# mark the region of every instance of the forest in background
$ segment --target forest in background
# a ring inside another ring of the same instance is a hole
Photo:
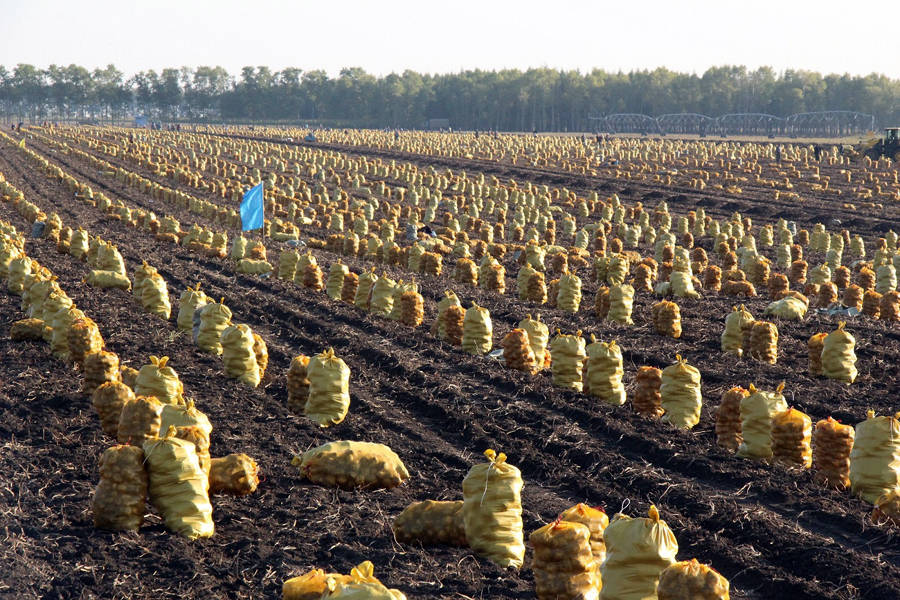
[[[767,113],[782,117],[797,113],[830,110],[851,110],[875,115],[878,126],[900,124],[900,81],[875,73],[863,76],[828,74],[799,70],[776,71],[766,66],[751,71],[742,66],[713,66],[700,75],[676,72],[663,68],[614,73],[598,69],[586,72],[544,68],[464,71],[451,74],[422,74],[409,70],[380,77],[358,68],[343,68],[337,76],[329,76],[325,71],[288,68],[276,72],[265,66],[244,67],[238,75],[229,74],[223,67],[170,68],[142,71],[129,77],[113,65],[91,71],[78,65],[39,67],[22,63],[12,67],[0,66],[0,118],[31,121],[84,119],[121,121],[140,114],[155,120],[309,122],[350,127],[420,128],[430,118],[449,119],[452,128],[509,131],[581,131],[591,129],[588,117],[619,113],[639,113],[655,116],[674,113],[699,113],[714,117],[732,113]]]

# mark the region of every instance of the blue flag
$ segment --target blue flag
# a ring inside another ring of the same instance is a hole
[[[262,182],[249,190],[244,194],[242,202],[240,206],[240,213],[242,225],[242,231],[248,231],[263,228],[264,224],[264,205],[263,184]]]

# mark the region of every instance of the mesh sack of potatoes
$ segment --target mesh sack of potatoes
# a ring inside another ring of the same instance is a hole
[[[535,593],[540,600],[595,600],[599,598],[599,583],[595,560],[590,547],[590,531],[587,526],[574,522],[557,520],[538,529],[529,536],[529,540],[534,549],[534,556],[532,566],[535,582]]]
[[[728,580],[719,573],[707,565],[701,564],[694,558],[689,561],[682,561],[674,563],[663,570],[660,575],[657,591],[658,600],[730,600],[730,585]]]
[[[771,392],[756,389],[754,385],[750,384],[749,393],[740,403],[742,441],[737,451],[738,456],[755,459],[768,460],[772,458],[772,420],[775,415],[789,409],[782,393],[785,387],[782,382],[775,391]]]
[[[762,321],[756,321],[753,325],[750,331],[750,354],[754,359],[771,364],[777,363],[778,349],[778,330],[774,323]]]
[[[406,600],[406,596],[401,591],[388,588],[375,578],[373,573],[374,567],[370,561],[365,561],[353,569],[349,576],[342,576],[338,578],[331,577],[327,578],[327,593],[322,597],[331,600]]]
[[[96,388],[91,397],[92,405],[98,415],[103,431],[108,435],[114,438],[118,437],[118,426],[124,405],[134,400],[135,395],[131,388],[122,382],[114,381],[108,381]]]
[[[165,432],[170,427],[196,427],[203,431],[206,437],[209,438],[213,428],[206,414],[196,408],[194,401],[189,398],[184,405],[178,405],[166,404],[162,406],[160,417],[160,431]]]
[[[880,315],[880,308],[882,297],[882,295],[877,292],[868,289],[864,294],[861,312],[867,316],[874,319],[878,319]]]
[[[69,308],[73,306],[73,302],[64,292],[60,291],[51,293],[42,306],[42,311],[41,318],[43,319],[45,327],[42,332],[43,339],[49,343],[53,340],[53,321],[57,314],[65,311]]]
[[[325,287],[327,296],[335,300],[340,300],[345,277],[349,271],[348,267],[339,260],[331,265]]]
[[[802,320],[807,313],[808,305],[796,297],[788,296],[770,303],[764,310],[764,314],[769,315],[788,320]]]
[[[450,344],[458,347],[462,345],[464,326],[466,311],[460,306],[449,306],[444,313],[444,324],[446,332],[446,341]]]
[[[446,330],[444,320],[444,312],[451,306],[461,306],[459,299],[454,292],[450,290],[446,290],[443,297],[438,301],[437,310],[437,317],[432,327],[432,334],[437,336],[440,339],[446,339]]]
[[[357,291],[359,283],[359,276],[351,271],[345,274],[341,289],[341,295],[340,300],[348,304],[353,304]]]
[[[300,255],[295,249],[289,249],[282,252],[279,257],[277,273],[277,278],[290,281],[294,280]]]
[[[505,453],[498,454],[489,449],[484,453],[489,462],[479,463],[470,469],[463,481],[463,491],[464,501],[463,510],[466,538],[470,547],[478,554],[487,558],[501,567],[521,567],[524,561],[525,550],[522,517],[521,493],[523,482],[519,469],[507,463]]]
[[[302,354],[295,357],[292,361],[286,375],[286,383],[288,395],[287,404],[290,411],[298,414],[302,413],[304,407],[308,399],[309,391],[308,367],[310,358]]]
[[[670,283],[672,292],[676,297],[699,298],[700,294],[695,290],[693,283],[691,273],[682,271],[673,271],[670,277]]]
[[[678,548],[677,540],[668,525],[662,520],[656,507],[651,505],[646,518],[632,518],[618,513],[604,531],[607,555],[601,567],[602,585],[601,598],[605,600],[644,600],[655,597],[659,576],[663,570],[674,563]]]
[[[552,380],[554,385],[579,392],[583,391],[583,365],[586,358],[586,343],[579,330],[573,335],[563,334],[558,330],[550,344]]]
[[[849,476],[852,494],[858,496],[870,503],[874,503],[884,494],[900,487],[900,414],[893,416],[876,416],[873,410],[868,410],[866,419],[856,425],[854,442],[850,457]]]
[[[87,317],[74,321],[69,328],[67,343],[69,354],[72,361],[82,366],[87,355],[101,351],[103,347],[104,343],[97,324],[92,320]]]
[[[559,516],[559,520],[582,524],[589,528],[590,536],[589,541],[596,568],[598,587],[600,583],[599,577],[600,567],[606,556],[606,546],[602,535],[609,522],[609,518],[603,510],[597,507],[591,507],[583,503],[579,503],[562,512]]]
[[[231,324],[232,312],[224,303],[224,297],[218,302],[209,302],[200,311],[200,323],[195,342],[200,349],[210,354],[221,355],[223,350],[220,341],[222,332]]]
[[[141,266],[134,270],[132,293],[140,300],[142,295],[143,286],[147,278],[159,273],[156,268],[143,261]]]
[[[171,304],[169,298],[165,280],[158,274],[153,274],[144,279],[141,294],[141,302],[143,307],[147,312],[168,320],[171,315]]]
[[[237,262],[243,259],[247,254],[248,250],[249,240],[241,235],[233,239],[230,250],[229,255],[230,260]]]
[[[547,346],[549,341],[549,328],[542,321],[539,313],[534,319],[529,313],[523,320],[518,323],[518,328],[522,329],[528,334],[529,344],[535,357],[536,369],[539,371],[550,366],[550,354],[547,350]]]
[[[39,341],[43,339],[43,332],[45,325],[43,320],[35,318],[28,318],[14,321],[10,327],[10,339],[14,341],[21,341],[30,340]]]
[[[856,379],[858,372],[856,367],[855,338],[844,329],[846,322],[840,322],[837,329],[826,336],[824,340],[821,358],[822,362],[822,372],[827,377],[851,384]]]
[[[49,325],[51,332],[51,337],[50,344],[53,355],[63,360],[70,360],[71,356],[68,347],[68,338],[71,325],[75,322],[86,318],[83,312],[73,305],[54,313],[45,324]]]
[[[615,340],[608,342],[598,342],[592,333],[591,342],[586,349],[586,359],[584,363],[584,391],[590,395],[610,405],[619,406],[623,405],[627,399],[623,382],[623,360],[621,350]]]
[[[424,299],[413,284],[413,289],[406,288],[395,302],[395,306],[399,306],[399,321],[405,325],[414,328],[419,326],[423,322],[424,316]]]
[[[675,338],[680,338],[682,331],[680,309],[676,303],[664,300],[652,306],[652,317],[654,328],[659,335]]]
[[[235,272],[243,274],[260,275],[271,273],[274,271],[273,265],[264,259],[242,258],[244,259],[239,260],[235,268]]]
[[[19,257],[11,260],[9,264],[7,276],[7,290],[11,293],[22,295],[24,291],[24,282],[27,275],[31,273],[32,269],[32,260],[27,257]]]
[[[163,405],[154,397],[137,396],[136,398],[127,402],[122,406],[117,431],[117,441],[121,444],[141,445],[146,440],[155,438],[160,434],[161,414]]]
[[[253,351],[255,355],[261,378],[264,378],[269,361],[269,357],[268,348],[266,343],[261,336],[254,332],[252,332],[253,340],[254,338]]]
[[[701,376],[699,370],[692,366],[688,365],[686,360],[677,354],[675,363],[663,369],[661,377],[661,406],[665,412],[661,420],[683,429],[692,429],[699,421],[702,404],[701,383]]]
[[[850,469],[850,455],[855,441],[855,429],[849,425],[844,425],[830,417],[817,422],[813,435],[813,451],[812,455],[814,474],[817,481],[826,486],[840,490],[844,490],[850,487],[849,473]]]
[[[259,483],[257,463],[246,454],[232,454],[225,457],[211,459],[209,474],[209,493],[225,493],[241,496],[253,493],[257,488]]]
[[[356,294],[354,299],[354,303],[357,308],[368,311],[373,288],[376,284],[378,277],[374,271],[374,266],[371,270],[367,271],[360,275]]]
[[[304,285],[304,280],[307,267],[311,265],[317,265],[317,260],[315,256],[311,254],[311,250],[307,250],[305,254],[300,254],[294,272],[294,282],[297,284]]]
[[[143,523],[148,492],[148,476],[144,467],[144,454],[141,446],[117,445],[104,450],[99,463],[100,479],[93,496],[92,507],[94,526],[99,529],[118,531],[137,531]]]
[[[105,289],[112,288],[122,289],[127,291],[131,289],[131,283],[127,276],[122,273],[111,271],[94,269],[90,271],[85,281],[92,286]]]
[[[292,465],[298,467],[304,477],[317,484],[345,489],[361,488],[394,488],[410,477],[409,473],[400,458],[386,445],[368,442],[346,441],[334,441],[310,450],[292,459]]]
[[[316,264],[310,263],[303,270],[301,280],[302,286],[316,291],[321,291],[323,288],[323,276],[321,268]]]
[[[208,303],[209,299],[206,295],[200,288],[200,283],[193,287],[189,287],[179,296],[179,308],[177,316],[177,325],[180,330],[187,331],[191,331],[193,326],[193,321],[194,311],[198,308]]]
[[[349,576],[342,575],[337,573],[327,573],[321,569],[313,569],[302,575],[288,579],[282,585],[282,600],[320,600],[329,593],[329,580],[334,588],[338,582],[349,580]]]
[[[396,518],[393,523],[393,531],[397,540],[402,543],[418,543],[424,546],[439,545],[458,546],[463,547],[467,546],[463,513],[463,501],[442,501],[426,500],[419,502],[414,502],[407,506]]]
[[[495,291],[503,295],[505,291],[505,268],[501,265],[492,257],[486,255],[487,260],[479,268],[478,284],[480,288]]]
[[[581,291],[582,283],[580,278],[576,275],[565,271],[560,278],[559,288],[556,301],[557,306],[562,310],[569,313],[578,313],[582,295]]]
[[[519,328],[513,328],[503,339],[501,343],[505,363],[508,368],[533,373],[537,372],[537,365],[527,332],[523,329]]]
[[[369,309],[373,314],[385,317],[389,316],[392,310],[394,301],[394,292],[397,286],[397,282],[383,273],[373,286]]]
[[[102,384],[111,381],[119,381],[119,361],[118,356],[114,353],[106,351],[102,351],[86,355],[83,368],[84,376],[84,380],[81,391],[82,394],[89,396]]]
[[[238,380],[254,388],[258,386],[261,380],[260,370],[253,350],[254,340],[252,332],[249,326],[244,323],[227,327],[221,334],[220,343],[223,349],[222,358],[227,376]]]
[[[717,409],[715,430],[717,438],[717,445],[731,451],[736,451],[743,441],[741,415],[740,410],[741,402],[750,394],[747,390],[739,386],[735,386],[723,393],[720,403]]]
[[[789,408],[788,410],[774,415],[772,421],[772,449],[774,460],[789,466],[804,468],[809,468],[812,463],[811,439],[812,433],[812,422],[809,416],[794,408]]]
[[[477,286],[478,280],[478,269],[476,265],[471,259],[465,258],[459,258],[456,262],[454,268],[454,281],[466,285],[474,287]]]
[[[516,286],[518,299],[523,302],[529,300],[529,287],[531,280],[538,272],[529,265],[525,265],[519,269],[516,278],[517,285]]]
[[[609,310],[607,314],[607,319],[614,322],[629,325],[634,325],[631,317],[634,297],[634,289],[630,284],[611,285],[609,295]]]
[[[465,311],[461,343],[462,348],[465,352],[476,355],[483,355],[489,353],[492,347],[492,323],[489,311],[473,302],[472,306]]]
[[[209,476],[211,467],[210,444],[209,435],[203,428],[196,426],[182,426],[175,428],[175,437],[193,443],[195,451],[197,455],[199,464],[202,470]]]
[[[350,400],[349,387],[350,369],[342,359],[336,356],[332,348],[327,350],[311,358],[307,368],[307,376],[310,382],[308,398],[304,407],[304,414],[309,418],[323,427],[341,423],[345,418],[349,408]]]
[[[635,378],[635,388],[632,403],[635,412],[644,416],[655,418],[659,418],[664,412],[661,406],[661,395],[660,391],[661,383],[661,370],[651,366],[641,366],[637,371]]]
[[[828,334],[822,333],[817,333],[810,337],[807,344],[809,365],[808,370],[811,375],[822,375],[822,353],[824,346],[824,341]]]
[[[202,537],[211,537],[214,532],[212,509],[208,495],[208,476],[201,468],[193,443],[176,437],[174,428],[170,428],[163,438],[150,439],[142,443],[149,477],[149,497],[151,502],[159,511],[167,528],[173,532],[193,540]]]
[[[871,517],[874,523],[880,525],[888,523],[896,527],[900,527],[900,487],[884,494],[876,500],[874,508]]]
[[[184,405],[183,385],[174,369],[168,365],[169,357],[160,357],[150,355],[148,364],[141,367],[135,382],[135,394],[142,396],[154,396],[163,404]]]

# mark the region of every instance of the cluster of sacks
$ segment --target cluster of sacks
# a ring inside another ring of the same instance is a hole
[[[83,393],[90,396],[105,433],[117,440],[118,444],[107,449],[100,459],[100,478],[93,500],[94,523],[97,528],[112,530],[137,530],[142,526],[147,499],[159,511],[168,529],[190,539],[212,536],[214,531],[209,494],[220,493],[243,495],[252,493],[258,485],[258,468],[254,460],[245,454],[235,454],[213,459],[210,454],[210,437],[212,426],[208,418],[183,396],[183,387],[176,372],[168,364],[168,357],[150,357],[150,362],[135,373],[120,370],[117,355],[102,351],[88,356],[85,362]]]
[[[773,461],[795,468],[813,468],[817,481],[829,487],[840,490],[850,489],[851,493],[877,506],[876,511],[890,518],[899,518],[897,499],[900,489],[900,416],[877,416],[869,410],[866,419],[854,427],[839,423],[830,417],[821,420],[813,427],[811,417],[788,406],[783,395],[784,383],[773,391],[758,390],[752,384],[748,389],[734,387],[724,393],[716,412],[716,432],[718,445],[741,456],[758,460]]]
[[[695,561],[676,563],[677,541],[655,508],[651,506],[648,518],[631,518],[619,513],[611,523],[602,510],[579,504],[563,512],[557,520],[533,532],[528,539],[534,549],[533,569],[537,597],[549,600],[599,598],[634,600],[651,597],[666,599],[698,598],[727,599],[729,584],[721,575]],[[394,536],[401,543],[468,547],[502,567],[522,568],[526,550],[522,520],[521,493],[523,482],[519,469],[508,463],[504,454],[489,450],[484,453],[489,461],[472,467],[463,482],[463,500],[413,502],[394,520]]]
[[[235,324],[231,322],[232,312],[225,304],[223,298],[216,302],[208,297],[198,284],[188,288],[180,295],[177,322],[178,329],[191,333],[193,341],[201,350],[210,354],[221,356],[228,376],[252,387],[257,387],[264,376],[268,365],[268,351],[265,341],[246,324]]]

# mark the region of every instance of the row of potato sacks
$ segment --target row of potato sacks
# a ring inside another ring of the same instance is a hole
[[[648,518],[631,518],[619,513],[611,523],[602,510],[578,503],[561,514],[557,520],[533,532],[529,539],[534,549],[533,569],[538,599],[576,599],[605,598],[618,600],[704,598],[717,599],[728,598],[729,582],[713,570],[694,561],[676,563],[677,542],[655,507],[651,507]],[[488,461],[472,467],[463,482],[463,501],[426,501],[410,504],[394,521],[394,534],[400,543],[468,547],[502,567],[522,568],[526,551],[522,519],[521,493],[523,482],[519,469],[508,463],[504,454],[489,450],[484,453]],[[289,595],[286,583],[284,599],[293,600],[297,597]]]
[[[117,439],[118,444],[106,450],[100,459],[100,481],[95,492],[93,506],[95,527],[111,530],[137,530],[142,526],[147,499],[159,511],[168,529],[190,539],[212,536],[214,529],[209,494],[220,493],[243,495],[252,493],[258,485],[258,468],[254,460],[245,454],[235,454],[213,459],[210,454],[210,435],[213,427],[206,415],[196,408],[193,401],[183,397],[183,387],[176,372],[168,364],[168,357],[152,357],[129,382],[122,381],[130,376],[120,369],[116,354],[101,352],[87,357],[85,365],[85,384],[82,391],[90,396],[105,433]]]

